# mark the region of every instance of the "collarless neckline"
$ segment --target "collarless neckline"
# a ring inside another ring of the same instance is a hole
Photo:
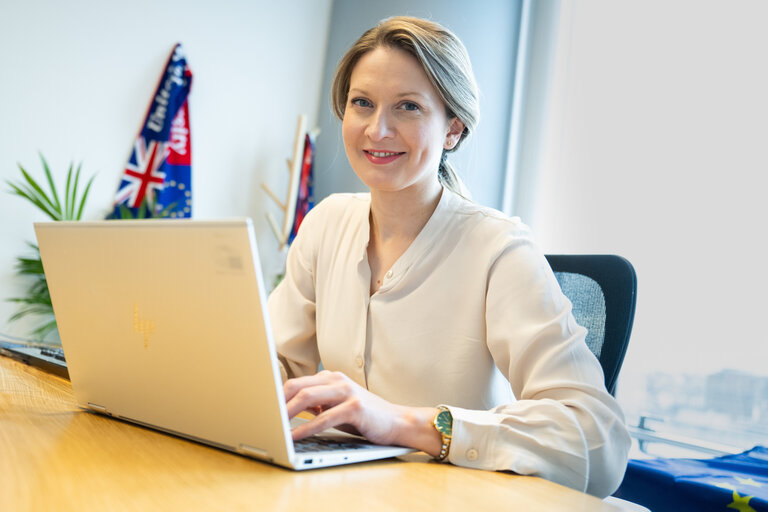
[[[453,193],[448,189],[443,187],[440,199],[434,211],[421,230],[403,253],[385,273],[385,280],[374,294],[386,291],[399,281],[399,279],[430,247],[449,221],[445,213],[449,210],[455,199]],[[370,200],[368,206],[368,213],[365,224],[366,230],[363,257],[368,264],[367,249],[370,238]]]

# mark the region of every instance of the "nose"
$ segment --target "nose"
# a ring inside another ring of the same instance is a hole
[[[394,129],[392,121],[388,113],[385,109],[376,109],[369,118],[369,121],[365,131],[366,136],[371,140],[376,141],[392,137],[394,133]]]

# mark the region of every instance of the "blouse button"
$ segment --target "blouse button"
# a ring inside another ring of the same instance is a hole
[[[363,364],[363,360],[362,357],[359,356],[355,358],[355,362],[358,368],[362,368]]]
[[[386,273],[385,277],[387,278],[391,278],[393,274],[393,272],[394,271],[390,270]]]
[[[477,460],[479,455],[477,450],[473,448],[474,449],[469,449],[466,453],[466,457],[468,461],[473,461]]]

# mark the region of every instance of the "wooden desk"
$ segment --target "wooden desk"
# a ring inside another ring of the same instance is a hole
[[[538,478],[466,469],[430,461],[422,454],[416,454],[413,461],[387,460],[334,468],[295,472],[81,410],[76,406],[69,382],[0,355],[0,511],[55,510],[223,510],[362,510],[366,512],[402,510],[522,510],[606,511],[618,509],[592,497]]]

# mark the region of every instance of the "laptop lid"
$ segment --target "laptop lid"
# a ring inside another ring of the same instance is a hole
[[[35,229],[75,397],[80,406],[126,420],[284,466],[301,469],[395,456],[412,450],[395,447],[358,451],[352,456],[337,453],[319,457],[295,454],[286,410],[254,232],[250,219],[223,221],[167,219],[35,223]]]

